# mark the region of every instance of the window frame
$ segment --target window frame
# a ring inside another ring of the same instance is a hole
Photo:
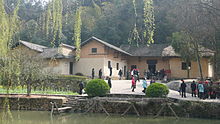
[[[182,62],[181,65],[181,70],[188,70],[188,68],[189,66],[191,70],[192,65],[191,67],[191,63],[190,61],[187,68],[187,62]]]
[[[91,52],[92,54],[96,54],[97,52],[97,48],[91,48]]]

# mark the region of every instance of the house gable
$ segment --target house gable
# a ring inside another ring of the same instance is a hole
[[[82,43],[81,45],[82,47],[88,43],[92,41],[96,41],[104,45],[105,46],[115,50],[124,54],[132,56],[131,55],[131,54],[125,51],[120,48],[110,44],[106,42],[95,37],[92,37]]]
[[[73,46],[72,46],[65,44],[62,43],[59,47],[58,50],[59,48],[59,52],[66,56],[74,56],[75,54],[75,49],[77,49]]]
[[[95,40],[92,40],[86,44],[84,44],[81,48],[81,58],[100,58],[105,57],[106,53],[107,54],[105,49],[105,45],[100,43]],[[93,50],[96,49],[96,52]]]

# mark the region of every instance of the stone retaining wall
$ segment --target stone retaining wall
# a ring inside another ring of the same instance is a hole
[[[7,98],[9,99],[10,108],[13,110],[32,110],[43,111],[47,111],[51,109],[51,105],[50,102],[56,102],[59,108],[60,107],[61,107],[64,101],[64,99],[62,98],[45,98],[47,97],[41,98],[32,98],[16,97],[11,97]],[[1,96],[0,97],[0,109],[2,109],[4,103],[5,97]]]
[[[128,108],[131,104],[135,104],[134,105],[140,115],[146,116],[147,115],[155,116],[160,110],[164,103],[168,103],[179,117],[204,118],[209,118],[220,119],[220,102],[211,102],[193,101],[189,101],[174,99],[162,99],[164,98],[155,99],[143,97],[138,96],[138,98],[133,97],[126,97],[122,95],[117,95],[118,97],[113,96],[111,97],[101,97],[89,98],[85,96],[70,96],[60,97],[56,96],[56,98],[51,97],[51,98],[46,97],[40,98],[21,98],[11,97],[9,98],[11,109],[18,110],[40,110],[47,111],[51,109],[51,105],[50,102],[56,102],[58,105],[58,107],[64,106],[73,107],[72,112],[76,112],[83,113],[90,109],[92,109],[88,112],[95,113],[105,113],[100,104],[105,108],[108,113],[113,114],[123,114]],[[173,116],[172,112],[167,105],[160,115],[163,116]],[[137,114],[132,107],[126,114]],[[0,96],[0,107],[4,106],[3,105],[4,97]],[[69,100],[65,102],[65,97]],[[94,103],[98,103],[95,106]]]
[[[147,115],[155,116],[159,111],[163,105],[164,103],[168,103],[173,109],[177,115],[177,116],[181,117],[202,118],[212,118],[219,119],[220,117],[220,103],[208,102],[191,101],[187,101],[172,99],[162,99],[140,98],[117,98],[113,97],[93,98],[83,98],[77,97],[73,98],[74,97],[71,98],[72,106],[70,102],[68,105],[73,107],[73,112],[85,112],[95,103],[93,102],[98,102],[102,104],[105,109],[111,114],[123,114],[126,110],[133,102],[135,106],[140,115],[146,116]],[[91,109],[91,111],[89,112],[96,113],[105,113],[101,106],[97,104]],[[174,115],[167,105],[160,115],[163,116],[174,116]],[[128,114],[135,114],[136,116],[136,113],[132,107],[127,113]]]

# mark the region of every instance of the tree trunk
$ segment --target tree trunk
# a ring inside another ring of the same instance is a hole
[[[214,53],[213,62],[213,68],[214,76],[214,80],[217,80],[218,79],[217,70],[217,62],[216,64],[217,60],[216,53]]]
[[[199,69],[200,77],[203,82],[203,74],[202,69],[201,62],[199,54],[199,46],[197,42],[193,45],[195,45],[196,55],[197,60]]]
[[[190,70],[191,69],[187,68],[187,77],[189,80],[190,76]]]
[[[30,96],[31,92],[31,82],[29,81],[27,81],[27,96]]]

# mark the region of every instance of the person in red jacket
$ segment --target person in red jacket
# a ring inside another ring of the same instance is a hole
[[[132,92],[134,92],[134,90],[136,87],[136,81],[134,76],[132,76]]]

